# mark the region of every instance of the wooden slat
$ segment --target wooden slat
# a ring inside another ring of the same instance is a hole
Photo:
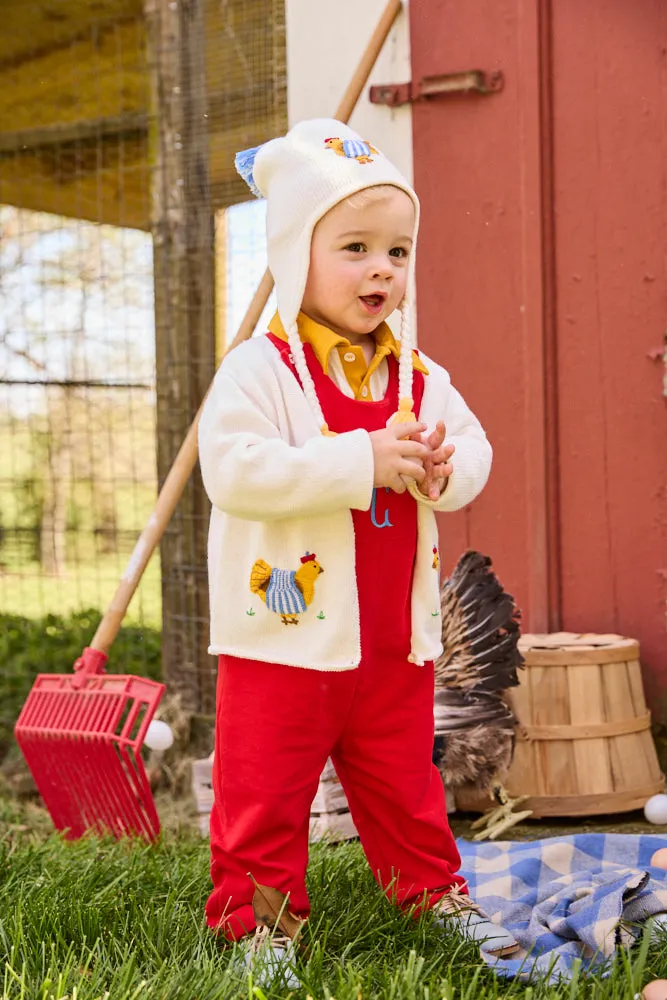
[[[566,666],[571,663],[607,663],[633,659],[639,657],[639,646],[636,640],[614,635],[602,635],[598,637],[590,634],[556,633],[552,635],[536,635],[526,634],[520,638],[519,648],[529,664],[544,666]]]
[[[517,731],[517,738],[526,741],[541,741],[545,742],[599,739],[610,739],[630,734],[635,734],[650,729],[651,719],[649,712],[642,716],[631,718],[621,718],[616,721],[601,723],[587,723],[579,725],[562,724],[537,726],[533,725],[519,727]],[[606,704],[606,688],[603,684],[604,695]],[[624,709],[627,711],[627,701]]]
[[[568,684],[572,724],[581,724],[606,721],[602,684],[601,668],[597,665],[582,664],[578,662],[568,668]],[[606,741],[601,739],[575,742],[573,746],[577,779],[577,788],[582,794],[610,792],[614,789]]]
[[[628,660],[627,668],[628,672],[628,678],[632,703],[635,714],[640,714],[646,711],[646,704],[640,660],[636,657]]]
[[[507,787],[512,795],[523,794],[522,789],[528,788],[532,791],[536,791],[535,776],[537,772],[536,749],[534,745],[523,742],[515,742],[513,759],[510,770],[507,776]],[[520,686],[511,689],[506,693],[507,700],[518,722],[529,724],[533,718],[532,697],[532,673],[525,671],[520,674]]]
[[[13,154],[67,144],[85,142],[99,142],[110,137],[132,138],[137,134],[147,136],[148,118],[145,113],[138,112],[87,121],[83,120],[70,123],[45,125],[40,128],[31,128],[0,132],[0,153]]]
[[[641,665],[639,659],[632,659],[626,664],[629,693],[630,700],[636,714],[646,710],[646,702],[642,678]],[[651,733],[642,734],[639,740],[638,753],[645,763],[646,772],[652,781],[660,780],[662,776],[656,750]]]
[[[572,742],[565,737],[548,745],[542,744],[538,751],[538,758],[542,763],[545,791],[548,794],[558,791],[562,793],[577,792],[575,760]],[[547,669],[530,667],[531,673],[535,670],[539,670],[541,674],[541,685],[536,690],[547,709],[544,713],[544,718],[554,725],[570,725],[571,716],[570,712],[567,668]]]
[[[582,647],[601,648],[611,646],[634,644],[636,640],[613,633],[581,633],[561,631],[560,632],[538,633],[523,633],[519,641],[522,648],[557,649],[565,648],[577,650]]]
[[[664,778],[631,791],[567,796],[532,796],[520,807],[533,810],[535,818],[548,816],[571,817],[591,815],[602,815],[633,811],[643,807],[648,798],[664,791],[665,785]]]
[[[630,791],[648,783],[651,778],[640,738],[636,733],[629,735],[621,729],[621,720],[627,719],[628,711],[633,704],[627,662],[621,662],[604,665],[604,689],[605,711],[611,725],[619,725],[618,734],[609,740],[609,755],[615,789],[619,791]],[[647,713],[637,718],[647,720],[644,729],[650,728],[650,717]]]
[[[32,60],[36,54],[71,46],[73,38],[90,31],[92,27],[136,18],[141,12],[141,0],[114,0],[114,4],[100,4],[100,0],[44,0],[2,0],[2,30],[0,34],[0,72],[8,67]]]

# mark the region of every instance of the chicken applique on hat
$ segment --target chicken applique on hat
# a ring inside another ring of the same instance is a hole
[[[306,287],[313,230],[320,219],[339,202],[366,188],[384,185],[396,186],[411,198],[415,209],[415,219],[405,296],[400,304],[399,408],[390,421],[415,421],[412,397],[412,337],[410,329],[410,306],[414,299],[416,240],[419,222],[419,203],[416,193],[401,173],[379,149],[346,125],[333,119],[313,119],[298,123],[284,136],[273,139],[261,146],[238,153],[235,159],[236,168],[255,195],[267,199],[267,243],[268,263],[275,282],[278,313],[286,333],[303,390],[323,434],[329,433],[306,361],[297,326],[297,320]]]

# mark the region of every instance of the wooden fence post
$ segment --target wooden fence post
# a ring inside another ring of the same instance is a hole
[[[160,487],[213,377],[215,366],[215,279],[214,216],[210,197],[207,105],[204,51],[205,29],[203,0],[145,0],[152,101],[151,130],[152,202],[151,225],[153,237],[156,335],[158,476]],[[171,693],[180,693],[184,708],[194,713],[213,714],[215,704],[215,663],[208,654],[208,602],[206,560],[208,504],[197,466],[161,543],[163,637],[162,641],[163,675]]]

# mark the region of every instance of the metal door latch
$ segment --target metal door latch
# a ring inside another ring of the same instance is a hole
[[[417,83],[391,84],[370,86],[369,94],[371,103],[395,107],[413,102],[451,94],[475,94],[488,95],[500,92],[504,86],[504,74],[500,70],[489,73],[481,70],[471,70],[460,72],[424,77]]]

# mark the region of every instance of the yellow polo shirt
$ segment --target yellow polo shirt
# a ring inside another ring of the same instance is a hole
[[[384,396],[388,379],[387,368],[383,363],[390,353],[398,360],[400,352],[400,344],[394,337],[388,325],[384,322],[374,331],[375,351],[373,358],[367,363],[362,347],[351,344],[348,339],[319,324],[300,311],[297,322],[301,342],[310,344],[316,357],[324,372],[342,389],[341,378],[345,382],[353,398],[365,401],[373,401],[374,395],[378,400]],[[285,342],[288,338],[277,312],[269,323],[269,331]],[[427,375],[429,371],[413,350],[413,368]]]

